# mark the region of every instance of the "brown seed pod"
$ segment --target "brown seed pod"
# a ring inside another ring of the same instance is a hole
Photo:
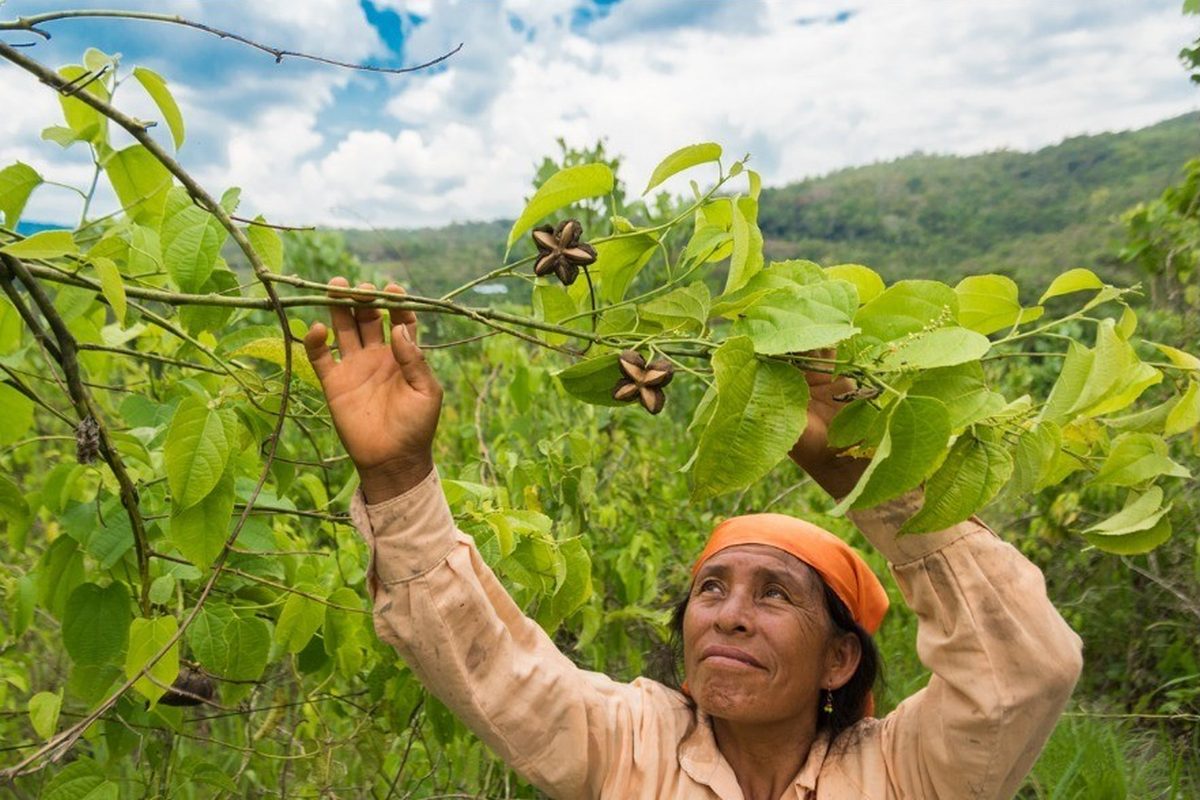
[[[670,362],[664,359],[660,359],[648,364],[642,356],[633,350],[626,350],[619,355],[618,363],[622,376],[613,390],[613,399],[625,402],[637,401],[651,414],[659,414],[665,405],[665,393],[662,389],[672,380],[674,368]]]
[[[582,234],[582,226],[577,219],[566,219],[555,228],[548,225],[539,226],[532,231],[532,237],[539,253],[534,269],[535,275],[542,277],[555,273],[564,285],[570,285],[577,279],[580,267],[594,263],[597,257],[596,251],[590,244],[580,241]]]
[[[170,688],[158,702],[163,705],[174,706],[192,706],[199,705],[207,701],[212,701],[215,695],[215,685],[213,680],[206,674],[200,670],[186,665],[182,665],[178,676]]]
[[[76,455],[78,463],[87,465],[94,461],[100,453],[99,425],[93,417],[87,416],[78,425],[75,432],[76,442]]]

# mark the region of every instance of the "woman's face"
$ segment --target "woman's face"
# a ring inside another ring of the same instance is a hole
[[[787,552],[765,545],[748,544],[727,548],[709,558],[695,577],[683,621],[684,662],[689,691],[701,710],[717,718],[746,723],[778,722],[815,712],[824,688],[839,688],[851,677],[858,662],[857,638],[850,647],[844,635],[836,631],[826,608],[821,580],[815,571]]]

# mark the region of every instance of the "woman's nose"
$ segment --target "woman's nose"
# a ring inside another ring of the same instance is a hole
[[[724,633],[746,633],[752,629],[752,602],[747,592],[735,591],[727,594],[719,606],[714,622],[717,629]]]

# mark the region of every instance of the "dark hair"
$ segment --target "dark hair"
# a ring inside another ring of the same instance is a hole
[[[857,668],[845,685],[833,691],[833,713],[824,713],[825,694],[820,693],[816,728],[819,733],[828,732],[832,744],[839,736],[866,716],[871,693],[878,683],[882,684],[882,665],[878,650],[870,633],[855,622],[849,609],[822,578],[821,583],[826,609],[836,633],[854,635],[859,641],[861,654]],[[673,609],[670,625],[669,652],[663,654],[670,664],[662,664],[658,672],[677,688],[682,685],[680,669],[683,659],[683,624],[690,597],[690,592]]]

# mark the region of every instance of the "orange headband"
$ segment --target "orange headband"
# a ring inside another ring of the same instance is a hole
[[[716,527],[692,569],[693,579],[706,559],[725,548],[743,544],[764,544],[787,552],[814,569],[849,609],[855,621],[870,634],[876,633],[890,603],[883,586],[861,557],[848,545],[835,535],[814,524],[782,514],[763,513],[738,516],[727,520]]]

